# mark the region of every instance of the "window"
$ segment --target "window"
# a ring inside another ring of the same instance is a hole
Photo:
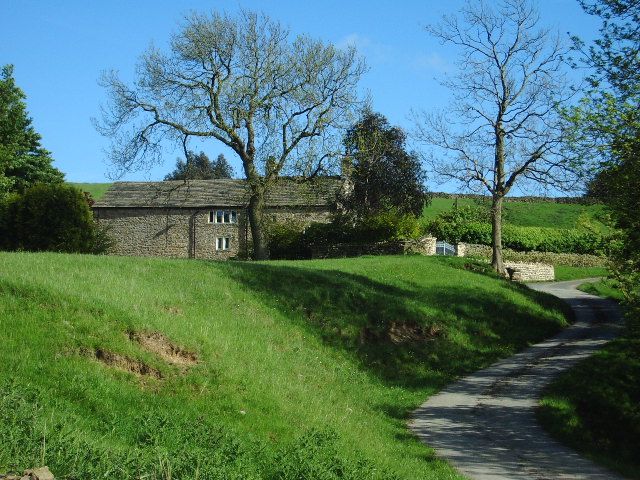
[[[209,223],[237,223],[238,220],[237,211],[233,210],[213,210],[209,212]]]
[[[230,247],[230,238],[228,237],[217,237],[216,240],[216,250],[228,250]]]

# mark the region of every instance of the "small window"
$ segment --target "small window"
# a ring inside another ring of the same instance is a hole
[[[216,250],[228,250],[230,247],[230,238],[228,237],[217,237],[216,240]]]
[[[219,210],[213,211],[213,210],[209,212],[209,223],[237,223],[238,220],[237,211],[233,210]]]

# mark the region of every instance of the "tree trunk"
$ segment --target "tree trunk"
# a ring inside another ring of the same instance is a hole
[[[265,194],[264,189],[251,185],[251,196],[249,201],[248,212],[249,222],[251,230],[253,245],[253,260],[264,260],[269,258],[269,254],[268,245],[264,229],[263,221],[263,217],[265,201]]]
[[[494,193],[493,198],[491,211],[492,219],[492,266],[494,270],[500,274],[504,274],[504,269],[502,251],[502,210],[503,196]]]

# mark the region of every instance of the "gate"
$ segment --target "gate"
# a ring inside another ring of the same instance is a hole
[[[455,256],[457,254],[455,246],[445,241],[439,240],[436,243],[436,255]]]

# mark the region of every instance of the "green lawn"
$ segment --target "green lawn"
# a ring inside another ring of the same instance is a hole
[[[566,324],[564,303],[485,273],[485,267],[462,259],[417,257],[373,257],[317,261],[249,263],[127,258],[53,254],[0,253],[0,440],[0,473],[47,463],[57,478],[264,479],[447,479],[460,478],[407,431],[406,415],[427,397],[461,375],[487,365],[559,330]],[[153,339],[167,348],[153,353]]]
[[[111,183],[80,183],[68,182],[72,185],[85,191],[89,192],[92,196],[94,200],[98,200],[101,198],[111,185]]]
[[[556,281],[563,281],[599,277],[605,277],[610,273],[606,267],[577,267],[562,265],[554,265]]]
[[[624,300],[624,297],[621,291],[618,287],[618,282],[613,279],[605,278],[597,282],[591,282],[585,283],[579,286],[578,289],[587,293],[594,295],[612,299],[620,302]]]
[[[607,229],[601,222],[605,217],[606,213],[603,205],[592,205],[564,204],[549,202],[527,202],[507,201],[504,205],[504,223],[521,226],[568,228],[573,228],[583,220],[588,219],[600,228]],[[430,220],[434,218],[440,213],[451,210],[456,200],[447,198],[433,198],[431,204],[423,210],[423,218]],[[482,206],[488,210],[490,205],[488,201],[483,202],[467,198],[459,198],[458,207],[477,205]]]

